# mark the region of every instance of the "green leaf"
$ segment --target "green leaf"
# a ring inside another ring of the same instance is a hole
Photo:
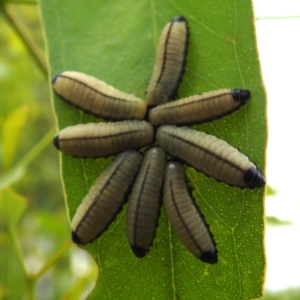
[[[299,299],[300,289],[296,287],[295,288],[291,287],[284,290],[274,291],[267,291],[263,297],[259,300],[295,300]]]
[[[21,166],[20,166],[13,168],[6,173],[0,175],[0,190],[4,189],[8,187],[19,180],[26,174],[26,170],[25,167]]]
[[[15,226],[21,216],[25,210],[27,206],[27,202],[26,199],[9,188],[6,189],[1,191],[0,194],[0,219],[6,226],[11,227]]]
[[[200,1],[120,1],[53,1],[40,0],[47,41],[51,75],[67,70],[76,70],[99,78],[121,90],[143,98],[152,73],[159,35],[165,24],[175,15],[182,15],[187,18],[190,28],[190,39],[186,71],[178,93],[182,97],[219,88],[245,88],[251,91],[252,97],[242,109],[232,115],[194,128],[205,131],[225,140],[245,153],[263,170],[265,165],[266,129],[266,104],[256,47],[251,0],[238,2],[230,0]],[[194,187],[194,195],[214,235],[219,253],[219,262],[215,265],[207,265],[197,260],[184,248],[171,228],[163,208],[161,214],[154,244],[145,258],[138,259],[132,254],[125,235],[125,208],[103,236],[92,244],[83,247],[92,254],[99,266],[99,276],[97,285],[89,299],[229,299],[252,299],[261,296],[265,272],[264,235],[264,214],[263,203],[264,189],[251,190],[228,186],[187,167],[188,177]],[[62,172],[68,209],[71,217],[94,181],[109,163],[110,159],[76,159],[62,155]],[[96,119],[54,97],[54,105],[59,128],[79,123],[100,122]]]
[[[0,190],[4,189],[15,183],[21,179],[26,173],[26,169],[28,164],[32,162],[43,150],[50,142],[52,138],[54,130],[54,128],[53,128],[42,138],[35,144],[31,148],[15,165],[8,170],[2,174],[0,174]]]
[[[276,196],[278,193],[278,191],[274,188],[268,185],[266,189],[266,196]]]
[[[267,216],[266,219],[266,223],[270,226],[288,226],[293,225],[293,222],[289,220],[282,220],[274,216]]]
[[[23,133],[26,123],[29,109],[28,106],[22,106],[15,109],[8,117],[5,121],[3,127],[2,132],[3,154],[3,164],[4,168],[8,168],[12,163],[15,157],[19,145],[21,140],[24,135]]]

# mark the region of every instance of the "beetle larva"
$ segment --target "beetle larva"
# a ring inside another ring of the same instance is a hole
[[[261,187],[265,185],[265,180],[260,170],[243,154],[226,142],[211,135],[184,127],[180,127],[169,125],[160,126],[157,132],[156,139],[159,146],[160,146],[173,157],[178,157],[199,171],[218,180],[234,186],[253,188],[257,187]]]
[[[219,118],[229,114],[238,109],[245,104],[247,99],[251,96],[249,90],[231,89],[223,89],[192,96],[161,105],[158,106],[150,110],[149,117],[150,123],[155,126],[159,126],[164,124],[181,125],[188,125],[199,124]]]
[[[217,252],[214,241],[202,214],[201,213],[194,199],[189,192],[185,175],[185,169],[183,164],[178,162],[172,162],[167,163],[165,174],[164,191],[163,200],[168,217],[174,229],[181,241],[192,254],[203,261],[212,264],[218,262]]]
[[[143,119],[146,113],[147,103],[133,95],[127,94],[118,90],[102,81],[99,80],[94,77],[86,75],[87,74],[71,71],[68,71],[61,73],[54,76],[52,82],[54,90],[59,97],[74,106],[88,113],[104,119],[113,120]]]
[[[68,155],[76,157],[106,157],[128,149],[136,149],[151,144],[153,140],[153,128],[151,124],[145,121],[139,121],[123,121],[112,123],[97,123],[81,124],[68,127],[60,131],[54,138],[54,144],[59,150]]]
[[[142,156],[139,152],[132,150],[127,150],[115,156],[114,160],[109,165],[100,175],[83,200],[76,212],[72,220],[72,238],[74,243],[81,244],[89,243],[98,237],[107,229],[121,209],[126,197],[135,178],[142,160]]]
[[[142,164],[128,201],[126,224],[127,237],[132,250],[137,257],[143,257],[148,252],[150,247],[152,244],[156,229],[161,205],[163,178],[164,180],[164,169],[166,161],[166,153],[159,147],[154,147],[146,151],[144,157]]]
[[[147,90],[147,102],[149,106],[153,106],[164,103],[174,98],[178,87],[181,81],[186,61],[188,38],[188,30],[187,21],[182,17],[174,17],[165,27],[162,32],[159,42],[157,51],[156,60],[151,80]]]

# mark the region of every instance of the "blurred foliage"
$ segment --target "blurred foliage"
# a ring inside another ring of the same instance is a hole
[[[59,171],[59,164],[57,152],[52,145],[54,121],[50,99],[45,65],[39,64],[37,59],[33,57],[35,52],[43,53],[44,47],[37,5],[0,3],[0,72],[1,107],[0,114],[0,253],[0,299],[79,299],[91,289],[97,275],[97,270],[90,257],[70,243],[69,223],[65,209]],[[78,264],[77,259],[83,260]]]
[[[266,291],[265,295],[261,298],[259,299],[264,300],[299,300],[300,296],[300,289],[298,288],[290,288],[282,291],[276,292],[274,292]]]
[[[293,225],[293,222],[292,222],[288,220],[282,220],[274,216],[267,216],[266,219],[267,225],[272,226],[280,226]]]
[[[276,193],[278,193],[276,189],[268,185],[267,184],[266,195],[267,196],[274,196],[278,194]]]

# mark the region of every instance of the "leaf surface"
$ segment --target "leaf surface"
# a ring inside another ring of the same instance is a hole
[[[186,70],[179,92],[180,97],[221,88],[245,88],[251,91],[252,97],[243,108],[231,115],[194,128],[207,132],[225,140],[249,156],[259,168],[264,169],[266,141],[266,102],[257,54],[251,1],[236,2],[232,0],[200,1],[184,1],[180,0],[166,1],[92,1],[52,1],[40,0],[47,42],[51,75],[68,70],[75,70],[94,76],[123,91],[145,99],[145,92],[151,76],[155,58],[157,42],[162,29],[171,18],[177,15],[184,15],[189,22],[190,36]],[[207,265],[196,259],[184,248],[171,228],[163,208],[161,214],[154,244],[145,258],[139,260],[132,254],[125,235],[125,208],[102,237],[84,248],[92,254],[99,266],[99,276],[97,284],[89,299],[250,299],[260,297],[265,274],[263,189],[248,190],[228,186],[187,167],[187,173],[195,197],[213,233],[219,253],[219,262],[214,265]],[[97,177],[112,159],[76,159],[62,155],[62,174],[70,218]],[[54,96],[54,106],[59,128],[80,123],[97,122],[101,121],[82,112]]]

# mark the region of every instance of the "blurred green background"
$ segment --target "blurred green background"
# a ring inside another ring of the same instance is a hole
[[[0,1],[0,89],[1,93],[0,126],[0,149],[1,153],[0,194],[0,299],[82,299],[92,288],[97,275],[96,266],[89,256],[71,243],[69,222],[67,218],[59,170],[59,155],[51,143],[55,130],[55,121],[51,105],[46,63],[44,53],[44,45],[38,9],[36,3],[5,3]]]
[[[59,173],[59,157],[52,144],[52,137],[55,130],[55,121],[51,105],[47,67],[44,54],[45,49],[37,4],[33,1],[13,2],[7,3],[0,0],[0,94],[1,99],[0,122],[0,148],[1,154],[0,189],[0,299],[82,299],[92,288],[97,276],[96,265],[85,252],[73,245],[70,240],[70,232]],[[299,290],[290,290],[276,294],[264,296],[263,299],[299,299]]]

